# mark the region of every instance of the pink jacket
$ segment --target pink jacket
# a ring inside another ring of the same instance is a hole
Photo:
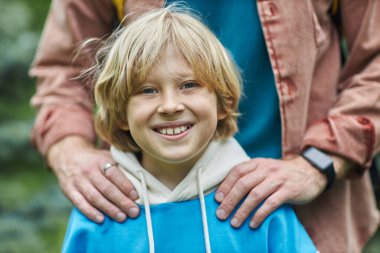
[[[293,0],[282,1],[276,0],[257,0],[259,13],[279,95],[282,127],[282,147],[284,160],[299,153],[308,144],[353,161],[359,166],[357,176],[352,179],[336,182],[333,188],[323,194],[310,204],[296,207],[298,216],[321,252],[360,252],[365,243],[378,227],[379,217],[367,170],[373,157],[380,149],[380,5],[377,0],[340,0],[341,28],[350,54],[342,70],[340,62],[339,35],[329,15],[332,0],[305,1]],[[71,59],[79,43],[88,37],[101,37],[112,32],[115,9],[111,0],[54,0],[52,4],[39,48],[30,72],[34,76],[38,78],[37,91],[30,103],[39,110],[32,134],[33,142],[43,155],[53,143],[68,135],[80,135],[92,141],[96,139],[92,120],[93,102],[91,98],[91,88],[72,80],[82,69],[82,64]],[[147,0],[127,0],[125,6],[126,12],[134,7],[137,2],[159,6],[161,1]],[[140,3],[140,8],[147,7]]]

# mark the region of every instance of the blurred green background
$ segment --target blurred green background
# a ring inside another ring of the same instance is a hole
[[[61,192],[54,176],[46,167],[41,158],[32,147],[30,143],[30,132],[34,119],[34,112],[29,105],[29,100],[35,89],[35,81],[28,77],[28,69],[32,61],[46,15],[51,1],[45,0],[0,0],[0,162],[0,253],[32,253],[59,252],[64,236],[67,221],[71,206]]]
[[[71,206],[61,192],[54,176],[46,167],[42,159],[31,146],[29,138],[34,118],[34,112],[29,105],[29,100],[35,89],[35,81],[29,78],[27,73],[35,51],[50,2],[46,0],[0,0],[0,162],[0,253],[12,253],[25,252],[30,253],[59,252],[64,236],[67,221]],[[380,233],[378,232],[365,249],[366,253],[380,252]]]

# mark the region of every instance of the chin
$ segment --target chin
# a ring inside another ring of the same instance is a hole
[[[166,155],[161,156],[163,162],[171,164],[176,164],[185,163],[190,161],[198,157],[199,153],[196,154],[192,153],[185,153],[183,154],[178,154],[175,156],[169,156],[171,155],[164,156]]]

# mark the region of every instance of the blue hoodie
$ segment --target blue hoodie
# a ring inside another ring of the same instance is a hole
[[[295,214],[291,206],[285,205],[279,208],[268,217],[259,228],[253,230],[249,228],[247,220],[239,229],[232,228],[229,221],[219,221],[215,214],[219,204],[214,201],[214,191],[233,166],[249,159],[235,139],[231,138],[226,141],[213,141],[201,158],[175,189],[171,190],[155,178],[141,166],[134,154],[111,148],[111,152],[120,169],[125,173],[134,185],[140,197],[137,202],[141,209],[141,215],[136,219],[129,219],[121,224],[108,218],[101,224],[93,223],[75,208],[72,212],[65,239],[62,252],[110,252],[114,253],[121,252],[251,252],[263,253],[268,252],[294,253],[299,252],[305,253],[317,251],[313,243]]]

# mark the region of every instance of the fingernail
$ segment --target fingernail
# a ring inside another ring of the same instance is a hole
[[[96,223],[102,223],[103,221],[103,216],[99,215],[98,214],[95,218]]]
[[[131,190],[130,193],[130,197],[134,200],[136,200],[138,197],[138,195],[136,191],[135,190]]]
[[[132,207],[134,208],[129,209],[128,213],[128,217],[129,216],[132,218],[136,218],[138,216],[139,212],[138,208]]]
[[[239,225],[239,220],[237,218],[233,218],[231,221],[231,225],[234,227],[240,226]]]
[[[215,195],[215,199],[219,202],[222,202],[224,199],[224,194],[221,192],[220,192]]]
[[[122,212],[118,212],[116,215],[116,220],[120,222],[124,221],[126,217],[127,216],[123,213]]]
[[[251,221],[249,224],[249,226],[253,229],[255,229],[257,227],[257,223],[255,221]]]
[[[222,209],[218,209],[216,212],[216,214],[219,219],[224,219],[222,220],[226,219],[226,214],[224,210]]]

